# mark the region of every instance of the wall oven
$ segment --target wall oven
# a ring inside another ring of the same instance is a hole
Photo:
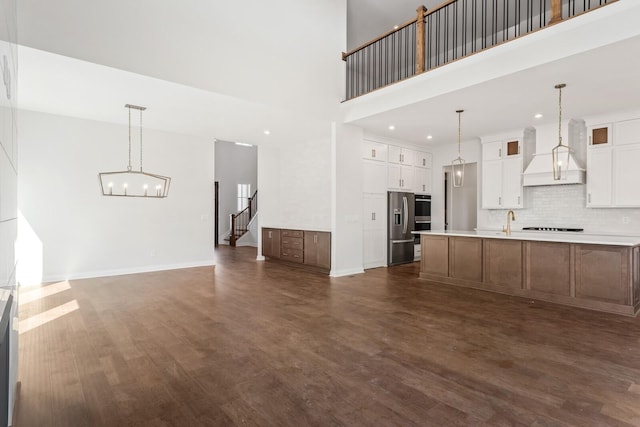
[[[421,195],[415,194],[415,210],[414,231],[424,231],[431,230],[431,195]],[[415,234],[415,244],[420,244],[420,236]]]

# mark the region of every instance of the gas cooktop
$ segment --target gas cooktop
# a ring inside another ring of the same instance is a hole
[[[523,230],[536,231],[546,231],[571,232],[582,232],[585,230],[582,228],[577,228],[557,227],[523,227],[522,231]]]

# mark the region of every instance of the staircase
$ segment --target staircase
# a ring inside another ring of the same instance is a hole
[[[237,240],[245,234],[248,230],[249,224],[257,212],[258,210],[257,189],[252,196],[248,200],[248,206],[240,212],[230,215],[231,227],[229,236],[224,239],[224,240],[229,242],[229,245],[235,247]]]

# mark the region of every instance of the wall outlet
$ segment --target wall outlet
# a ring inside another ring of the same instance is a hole
[[[629,224],[630,220],[628,216],[624,216],[623,218],[622,216],[622,223],[625,224]]]

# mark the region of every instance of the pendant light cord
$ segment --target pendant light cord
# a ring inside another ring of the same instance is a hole
[[[142,172],[143,171],[142,166],[143,153],[142,148],[142,110],[139,110],[140,118],[140,172]]]
[[[558,128],[559,132],[559,143],[562,144],[561,128],[562,116],[562,85],[559,85],[559,124]]]
[[[458,133],[458,158],[460,158],[460,153],[461,135],[461,111],[458,111],[459,120]]]
[[[128,112],[129,130],[129,137],[128,156],[128,165],[127,170],[130,171],[132,170],[131,161],[131,107],[128,107],[129,113]]]

